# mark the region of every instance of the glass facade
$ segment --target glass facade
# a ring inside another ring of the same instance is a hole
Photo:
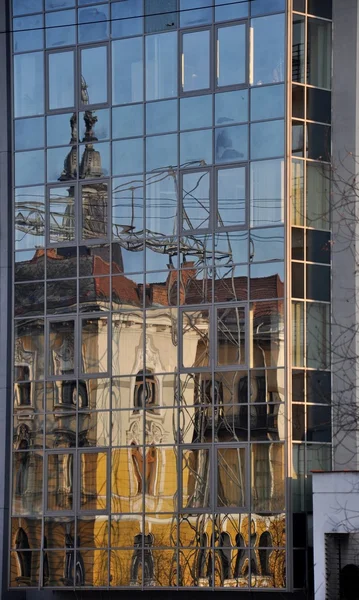
[[[14,279],[13,434],[11,513],[10,587],[77,588],[292,588],[293,532],[305,511],[310,469],[330,461],[328,324],[330,305],[330,246],[325,158],[330,136],[330,60],[324,50],[330,39],[330,20],[293,12],[293,160],[286,142],[290,125],[286,112],[290,58],[285,0],[234,2],[219,0],[131,0],[102,3],[66,0],[13,0]],[[290,512],[292,487],[298,506],[293,522]],[[302,557],[308,546],[307,540],[293,551]],[[284,278],[292,262],[292,281]]]

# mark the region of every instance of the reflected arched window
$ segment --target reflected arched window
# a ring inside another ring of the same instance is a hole
[[[19,574],[19,578],[24,578],[31,579],[31,556],[30,547],[27,534],[22,528],[19,528],[16,535],[15,543],[15,547],[17,551],[17,557]]]
[[[221,563],[223,579],[229,579],[231,576],[231,550],[232,552],[231,540],[229,534],[225,532],[221,532],[219,539],[219,546],[220,544],[219,553]]]
[[[131,586],[139,585],[142,583],[139,576],[141,566],[142,569],[143,585],[152,585],[154,580],[154,563],[152,551],[153,543],[153,534],[144,535],[142,540],[142,534],[138,534],[134,536],[134,549],[131,561]],[[143,541],[144,550],[143,557],[142,556],[142,541]]]
[[[47,547],[47,540],[46,536],[44,536],[43,543],[44,550],[43,557],[43,584],[45,585],[49,583],[49,566],[48,555],[46,551]]]
[[[65,585],[69,585],[82,586],[85,584],[85,571],[84,562],[80,551],[76,551],[76,558],[75,560],[74,543],[74,537],[70,534],[65,534],[65,540],[66,552],[64,577]],[[79,546],[79,539],[78,537],[77,545]]]
[[[261,575],[270,575],[269,561],[270,555],[272,548],[272,540],[271,536],[269,532],[263,532],[260,537],[259,542],[259,558],[261,569]]]
[[[207,578],[209,569],[208,566],[208,538],[206,534],[202,534],[199,539],[200,543],[200,548],[198,552],[197,559],[197,567],[196,572],[197,578]]]
[[[18,404],[20,406],[31,406],[31,389],[30,374],[30,370],[29,366],[25,365],[15,365],[14,369],[15,369],[14,377],[16,382],[20,382],[15,384],[15,388],[17,392]]]
[[[246,556],[244,540],[242,535],[239,532],[236,536],[236,549],[237,547],[236,555],[234,571],[234,576],[237,578],[243,576],[243,568],[245,561]]]
[[[16,465],[15,488],[15,495],[22,496],[26,491],[28,486],[29,466],[30,465],[29,454],[26,452],[22,452],[16,455]],[[22,446],[20,449],[24,449]]]
[[[147,449],[144,461],[142,450],[140,447],[133,444],[132,449],[132,461],[133,461],[135,477],[137,482],[137,489],[136,493],[140,495],[144,490],[146,494],[155,495],[155,489],[157,469],[157,449],[153,446]],[[143,476],[144,478],[144,487],[143,484]]]
[[[140,370],[137,374],[136,377],[134,395],[134,405],[135,409],[144,408],[154,408],[158,404],[157,399],[157,395],[156,384],[155,379],[152,373],[148,370],[144,371]]]

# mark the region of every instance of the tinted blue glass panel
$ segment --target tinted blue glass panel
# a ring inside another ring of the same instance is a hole
[[[177,130],[177,100],[168,100],[168,101],[149,103],[146,106],[146,134],[164,133]]]
[[[71,135],[71,127],[70,120],[72,116],[72,113],[67,113],[65,114],[55,115],[47,117],[47,146],[57,146],[66,144],[70,143]],[[75,136],[75,141],[77,140],[77,136]]]
[[[212,124],[212,95],[205,95],[201,96],[197,96],[186,98],[181,98],[180,103],[180,129],[192,129],[206,127],[210,127]]]
[[[212,8],[207,8],[212,4],[211,0],[181,0],[180,7],[181,10],[180,15],[180,27],[188,27],[204,25],[212,22]]]
[[[185,92],[209,88],[210,82],[210,66],[209,62],[210,44],[210,31],[199,31],[192,33],[184,34],[182,44],[183,44],[182,67],[182,88]]]
[[[215,134],[215,155],[217,163],[228,163],[247,160],[248,156],[248,125],[240,125],[242,126],[237,126],[221,128],[217,128]]]
[[[104,40],[109,36],[109,9],[108,5],[101,4],[95,7],[94,6],[85,8],[79,10],[78,18],[79,26],[78,31],[80,43],[86,43]]]
[[[169,97],[173,97],[177,95],[177,33],[172,32],[162,34],[147,36],[146,39],[146,100],[154,100]]]
[[[45,10],[51,10],[70,7],[75,6],[75,0],[45,0]]]
[[[96,110],[94,115],[98,120],[93,124],[92,129],[92,136],[99,141],[105,140],[110,138],[110,118],[109,109]],[[85,141],[86,131],[86,124],[85,117],[86,113],[83,112],[79,114],[79,141]]]
[[[285,91],[283,85],[253,88],[251,91],[251,120],[260,120],[284,117],[284,107]]]
[[[13,0],[12,4],[13,14],[14,16],[23,14],[34,13],[42,11],[42,0]]]
[[[132,105],[114,108],[112,111],[112,134],[113,138],[123,138],[139,136],[143,136],[143,104],[139,104],[135,105]]]
[[[285,18],[283,14],[269,16],[251,20],[251,25],[253,29],[253,54],[252,77],[252,85],[263,85],[267,83],[278,83],[284,81],[285,68],[284,49],[285,25]]]
[[[69,150],[67,147],[61,147],[47,150],[47,182],[54,182],[58,181],[61,176],[63,180],[69,179],[70,175],[66,176],[64,167],[64,163],[65,159],[68,154]]]
[[[143,101],[143,60],[142,53],[143,43],[142,38],[134,38],[112,42],[112,95],[114,104],[123,104]]]
[[[15,117],[38,115],[43,113],[44,105],[44,76],[43,72],[44,64],[43,65],[44,57],[42,52],[36,52],[23,55],[16,55],[14,58],[14,107]]]
[[[42,183],[44,182],[44,152],[40,150],[35,151],[16,153],[15,156],[15,185],[28,185]]]
[[[143,20],[142,15],[143,13],[142,0],[124,0],[112,4],[112,37],[129,37],[135,35],[141,34],[143,30]]]
[[[239,19],[244,18],[248,16],[248,2],[238,2],[238,0],[215,0],[215,17],[216,21]]]
[[[76,10],[66,10],[64,11],[54,12],[46,14],[46,43],[47,47],[59,47],[67,45],[71,45],[76,43],[76,26],[72,24],[76,23]]]
[[[113,175],[120,175],[132,173],[138,173],[143,171],[143,139],[129,139],[127,140],[114,142],[112,145],[113,155]]]
[[[149,137],[146,140],[146,171],[150,171],[154,169],[162,169],[166,170],[171,167],[175,167],[178,163],[177,154],[177,136],[173,134],[161,136]]]
[[[212,163],[212,130],[203,130],[201,131],[197,131],[182,133],[180,136],[180,161],[181,167],[196,167]]]
[[[14,52],[18,52],[42,49],[43,45],[43,33],[42,29],[43,25],[43,20],[42,15],[37,15],[33,16],[17,18],[13,20],[13,26],[14,32],[13,36]]]
[[[23,150],[33,148],[40,148],[44,146],[44,117],[37,117],[39,118],[23,119],[15,121],[15,150]]]
[[[216,125],[233,123],[248,122],[248,90],[238,90],[229,92],[217,93],[215,96],[215,121]]]
[[[91,143],[89,146],[83,145],[79,147],[80,161],[80,165],[79,178],[96,178],[110,175],[110,143],[97,143],[93,145]]]
[[[251,0],[251,15],[254,16],[266,14],[283,11],[285,10],[285,0]]]
[[[279,156],[279,157],[284,155],[284,120],[278,120],[276,121],[262,122],[251,125],[251,159],[268,158]]]
[[[49,109],[60,109],[74,106],[75,102],[74,63],[74,56],[73,52],[57,52],[49,55]]]
[[[107,47],[103,46],[97,47],[82,50],[81,55],[81,73],[82,77],[81,86],[81,102],[84,104],[99,104],[107,101]]]
[[[221,27],[218,29],[217,48],[217,85],[222,86],[245,83],[246,79],[246,25],[237,25],[228,27]]]

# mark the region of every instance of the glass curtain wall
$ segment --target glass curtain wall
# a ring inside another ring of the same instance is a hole
[[[80,0],[13,0],[14,277],[13,436],[10,561],[10,586],[58,588],[286,588],[286,449],[284,264],[286,0],[225,1],[221,0],[134,0],[97,3]],[[309,302],[298,301],[299,316],[304,305],[308,332],[315,322],[325,340],[326,299],[314,271],[326,269],[315,253],[322,247],[315,237],[307,257]],[[306,218],[316,218],[322,182],[313,170],[307,180],[313,186]],[[311,59],[310,86],[326,83],[327,72],[317,56]],[[318,158],[321,137],[315,133],[326,124],[307,125]],[[317,44],[320,36],[316,18],[311,35]],[[315,368],[319,350],[313,347],[310,368]],[[308,105],[315,112],[317,99],[313,96]]]
[[[313,569],[312,508],[311,470],[329,470],[331,466],[331,376],[330,372],[331,258],[330,208],[331,108],[331,46],[332,24],[331,2],[323,2],[311,0],[294,1],[293,23],[292,74],[292,162],[291,166],[292,224],[292,426],[293,452],[292,482],[293,522],[293,582],[295,588],[312,587]]]

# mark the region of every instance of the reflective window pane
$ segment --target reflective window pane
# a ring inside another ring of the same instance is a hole
[[[211,23],[212,17],[212,10],[209,6],[211,3],[211,1],[205,0],[181,0],[180,5],[180,27],[190,27],[203,25]]]
[[[246,331],[245,306],[238,306],[232,307],[217,309],[217,365],[221,366],[228,365],[242,365],[246,364],[246,345],[245,341]]]
[[[86,111],[79,114],[79,141],[85,142],[107,140],[110,136],[110,113],[109,109],[103,109],[94,111]],[[102,149],[105,146],[101,146]]]
[[[210,480],[210,474],[209,449],[198,449],[194,450],[184,450],[182,454],[182,505],[185,509],[206,507],[210,505],[211,498],[209,494],[210,488],[209,482]]]
[[[331,85],[331,45],[332,27],[330,22],[312,18],[308,18],[307,49],[308,56],[307,77],[307,83],[321,88],[330,89]]]
[[[75,239],[75,201],[74,196],[75,190],[73,186],[68,188],[64,187],[54,188],[50,188],[49,203],[49,239],[50,243],[56,243],[66,241],[70,241]]]
[[[306,297],[315,300],[329,302],[330,300],[330,290],[331,286],[330,273],[330,268],[326,266],[306,264]]]
[[[164,133],[177,130],[177,100],[169,100],[167,101],[151,103],[146,104],[146,133],[149,134]]]
[[[248,128],[245,124],[241,126],[234,126],[222,128],[217,128],[215,131],[215,151],[216,163],[229,163],[247,160],[248,156]]]
[[[294,14],[293,15],[293,23],[292,32],[293,36],[292,45],[292,80],[296,82],[305,83],[305,21],[304,17]]]
[[[72,45],[76,43],[76,26],[73,24],[76,23],[76,14],[75,10],[54,12],[46,14],[46,46],[49,48],[53,48],[63,46]]]
[[[176,235],[177,231],[177,222],[178,206],[176,181],[172,174],[165,176],[165,172],[161,172],[157,178],[152,178],[151,182],[146,187],[146,233],[147,237],[158,236]]]
[[[279,120],[277,121],[272,121],[259,123],[251,125],[251,159],[269,158],[279,156],[279,157],[284,155],[284,120]]]
[[[50,511],[61,511],[72,510],[74,506],[74,454],[65,453],[47,454],[47,509]]]
[[[34,452],[15,452],[12,464],[13,473],[12,482],[12,512],[19,515],[34,514],[38,514],[42,509],[42,492],[43,470],[43,456],[41,452],[38,451]]]
[[[45,10],[51,10],[63,8],[71,7],[75,5],[75,0],[45,0]]]
[[[143,43],[142,38],[133,38],[131,39],[122,40],[112,42],[112,98],[113,104],[126,104],[135,102],[139,102],[143,100],[143,64],[142,49]]]
[[[141,233],[143,230],[143,182],[142,177],[117,178],[113,180],[112,201],[112,229],[113,237],[118,237],[124,233],[129,232],[134,234],[132,247],[136,250],[141,247]],[[136,256],[135,250],[132,254]],[[123,260],[123,250],[121,253]],[[139,271],[143,270],[140,267]]]
[[[74,56],[73,52],[66,52],[62,53],[53,53],[49,55],[49,109],[60,109],[74,106],[75,101],[74,92],[75,94],[74,83]]]
[[[151,137],[146,138],[146,171],[151,171],[155,169],[166,169],[170,170],[171,168],[176,166],[178,162],[177,157],[177,136],[173,134],[168,135]]]
[[[245,448],[221,448],[217,450],[217,496],[216,505],[219,507],[231,507],[234,509],[245,506],[246,502],[246,471]]]
[[[331,94],[329,91],[311,88],[307,88],[307,120],[317,121],[330,124],[331,120]]]
[[[229,92],[217,93],[215,96],[215,123],[218,125],[223,124],[247,122],[248,120],[248,94],[247,90],[238,90]]]
[[[165,31],[171,28],[176,28],[177,26],[178,15],[177,10],[177,0],[145,0],[145,33],[152,33],[158,31]]]
[[[209,88],[210,82],[209,50],[210,46],[210,31],[200,31],[198,32],[184,34],[182,40],[182,90],[185,92]]]
[[[110,164],[110,143],[101,143],[92,145],[91,132],[88,132],[89,136],[88,140],[85,139],[88,143],[79,147],[80,161],[80,168],[79,177],[82,179],[96,178],[105,176],[110,174],[111,165]]]
[[[142,172],[143,168],[143,139],[129,139],[124,141],[117,141],[112,144],[112,159],[113,163],[112,167],[113,171],[113,175],[120,175],[130,173]]]
[[[65,113],[67,114],[52,115],[47,117],[47,146],[58,146],[68,144],[72,138],[72,143],[76,143],[77,139],[77,135],[76,120],[72,113]]]
[[[134,105],[112,108],[112,134],[113,138],[123,138],[139,136],[143,135],[143,104]]]
[[[210,178],[208,170],[192,173],[184,173],[182,181],[182,226],[183,230],[207,229],[210,225]]]
[[[284,117],[284,102],[285,94],[283,85],[275,85],[273,86],[253,88],[251,91],[251,120],[260,120]]]
[[[43,45],[43,20],[42,15],[33,15],[35,16],[24,17],[13,19],[13,29],[14,31],[13,36],[14,52],[24,52],[34,50],[42,49]]]
[[[43,114],[44,110],[44,58],[42,52],[37,52],[21,55],[15,55],[14,60],[14,116],[18,117]]]
[[[315,227],[319,229],[328,229],[330,222],[330,208],[329,204],[330,184],[330,180],[328,167],[319,163],[310,163],[306,165],[307,171],[307,180],[306,217],[308,227]]]
[[[30,151],[18,153],[15,154],[15,184],[21,186],[41,183],[44,182],[44,152],[38,150],[36,151]]]
[[[254,16],[276,12],[285,11],[285,0],[252,0],[251,5],[251,15]]]
[[[109,33],[109,7],[105,4],[100,4],[102,5],[88,7],[78,10],[78,19],[79,25],[78,27],[79,43],[89,43],[103,40],[107,38]]]
[[[48,368],[49,375],[55,376],[66,375],[73,375],[75,371],[75,327],[74,320],[66,320],[62,321],[54,321],[49,323],[49,345]]]
[[[321,369],[326,369],[330,367],[330,308],[330,304],[306,303],[307,313],[307,366],[312,368]]]
[[[284,81],[285,70],[284,49],[285,19],[283,14],[253,19],[251,23],[253,39],[253,62],[251,80],[252,85],[263,85],[267,83],[276,83]]]
[[[142,0],[129,0],[125,2],[121,1],[112,4],[112,37],[114,38],[129,37],[135,35],[141,34],[143,30],[143,21],[142,14],[143,16]]]
[[[251,491],[252,499],[251,506],[254,511],[283,511],[285,502],[285,480],[284,471],[285,467],[284,452],[284,444],[268,443],[270,444],[253,444],[251,448],[251,462],[253,471]]]
[[[328,126],[312,123],[307,123],[307,157],[316,160],[322,160],[328,162],[330,161],[331,145],[331,128]]]
[[[108,215],[108,183],[97,183],[94,184],[81,185],[82,222],[82,239],[89,239],[106,237],[108,232],[108,227],[107,223]]]
[[[284,218],[284,210],[283,206],[284,198],[284,162],[280,160],[273,160],[269,161],[255,162],[251,163],[250,176],[251,219],[251,226],[268,225],[282,223]]]
[[[18,15],[38,12],[42,12],[42,0],[13,0],[12,4],[12,8],[14,16]]]
[[[280,262],[284,260],[284,227],[270,227],[272,228],[252,229],[250,233],[250,262],[263,262],[280,260]]]
[[[212,162],[212,130],[205,130],[201,131],[197,131],[180,134],[180,161],[181,167],[194,167],[213,163]]]
[[[64,147],[47,150],[47,181],[50,182],[65,181],[76,178],[77,172],[77,149],[73,148],[68,153],[68,148]],[[71,160],[64,160],[68,157]]]
[[[229,169],[220,169],[217,173],[217,227],[243,226],[246,221],[246,171],[244,167]]]
[[[246,25],[237,25],[236,26],[224,27],[218,29],[217,46],[217,86],[223,86],[244,83],[246,80]]]
[[[44,246],[45,224],[45,206],[44,189],[41,187],[29,187],[15,189],[14,227],[15,225],[15,249],[24,249]]]
[[[85,105],[90,104],[98,104],[107,102],[107,47],[103,46],[83,49],[81,52],[81,103]]]
[[[146,37],[146,100],[154,100],[169,97],[173,97],[177,95],[177,34],[170,32]],[[141,71],[141,79],[142,77],[142,69]]]
[[[209,331],[209,315],[208,310],[190,311],[185,310],[182,316],[182,334],[183,338],[182,347],[182,363],[184,367],[205,367],[209,365],[209,352],[210,348]]]
[[[323,0],[308,0],[308,13],[316,16],[321,17],[328,19],[332,19],[332,0],[328,0],[327,2],[323,2]]]
[[[16,120],[15,123],[15,150],[24,150],[32,148],[40,148],[44,146],[44,119],[42,118],[36,118]]]
[[[107,372],[108,368],[108,321],[107,317],[82,318],[81,327],[81,371],[84,373],[94,373]]]
[[[215,21],[229,20],[240,19],[248,16],[248,2],[244,1],[238,2],[238,0],[215,0]]]
[[[212,124],[212,95],[206,95],[202,96],[197,96],[180,99],[180,130],[203,128],[201,127],[210,127]]]
[[[94,452],[88,453],[82,452],[80,455],[80,510],[98,511],[106,509],[107,503],[107,452]]]

